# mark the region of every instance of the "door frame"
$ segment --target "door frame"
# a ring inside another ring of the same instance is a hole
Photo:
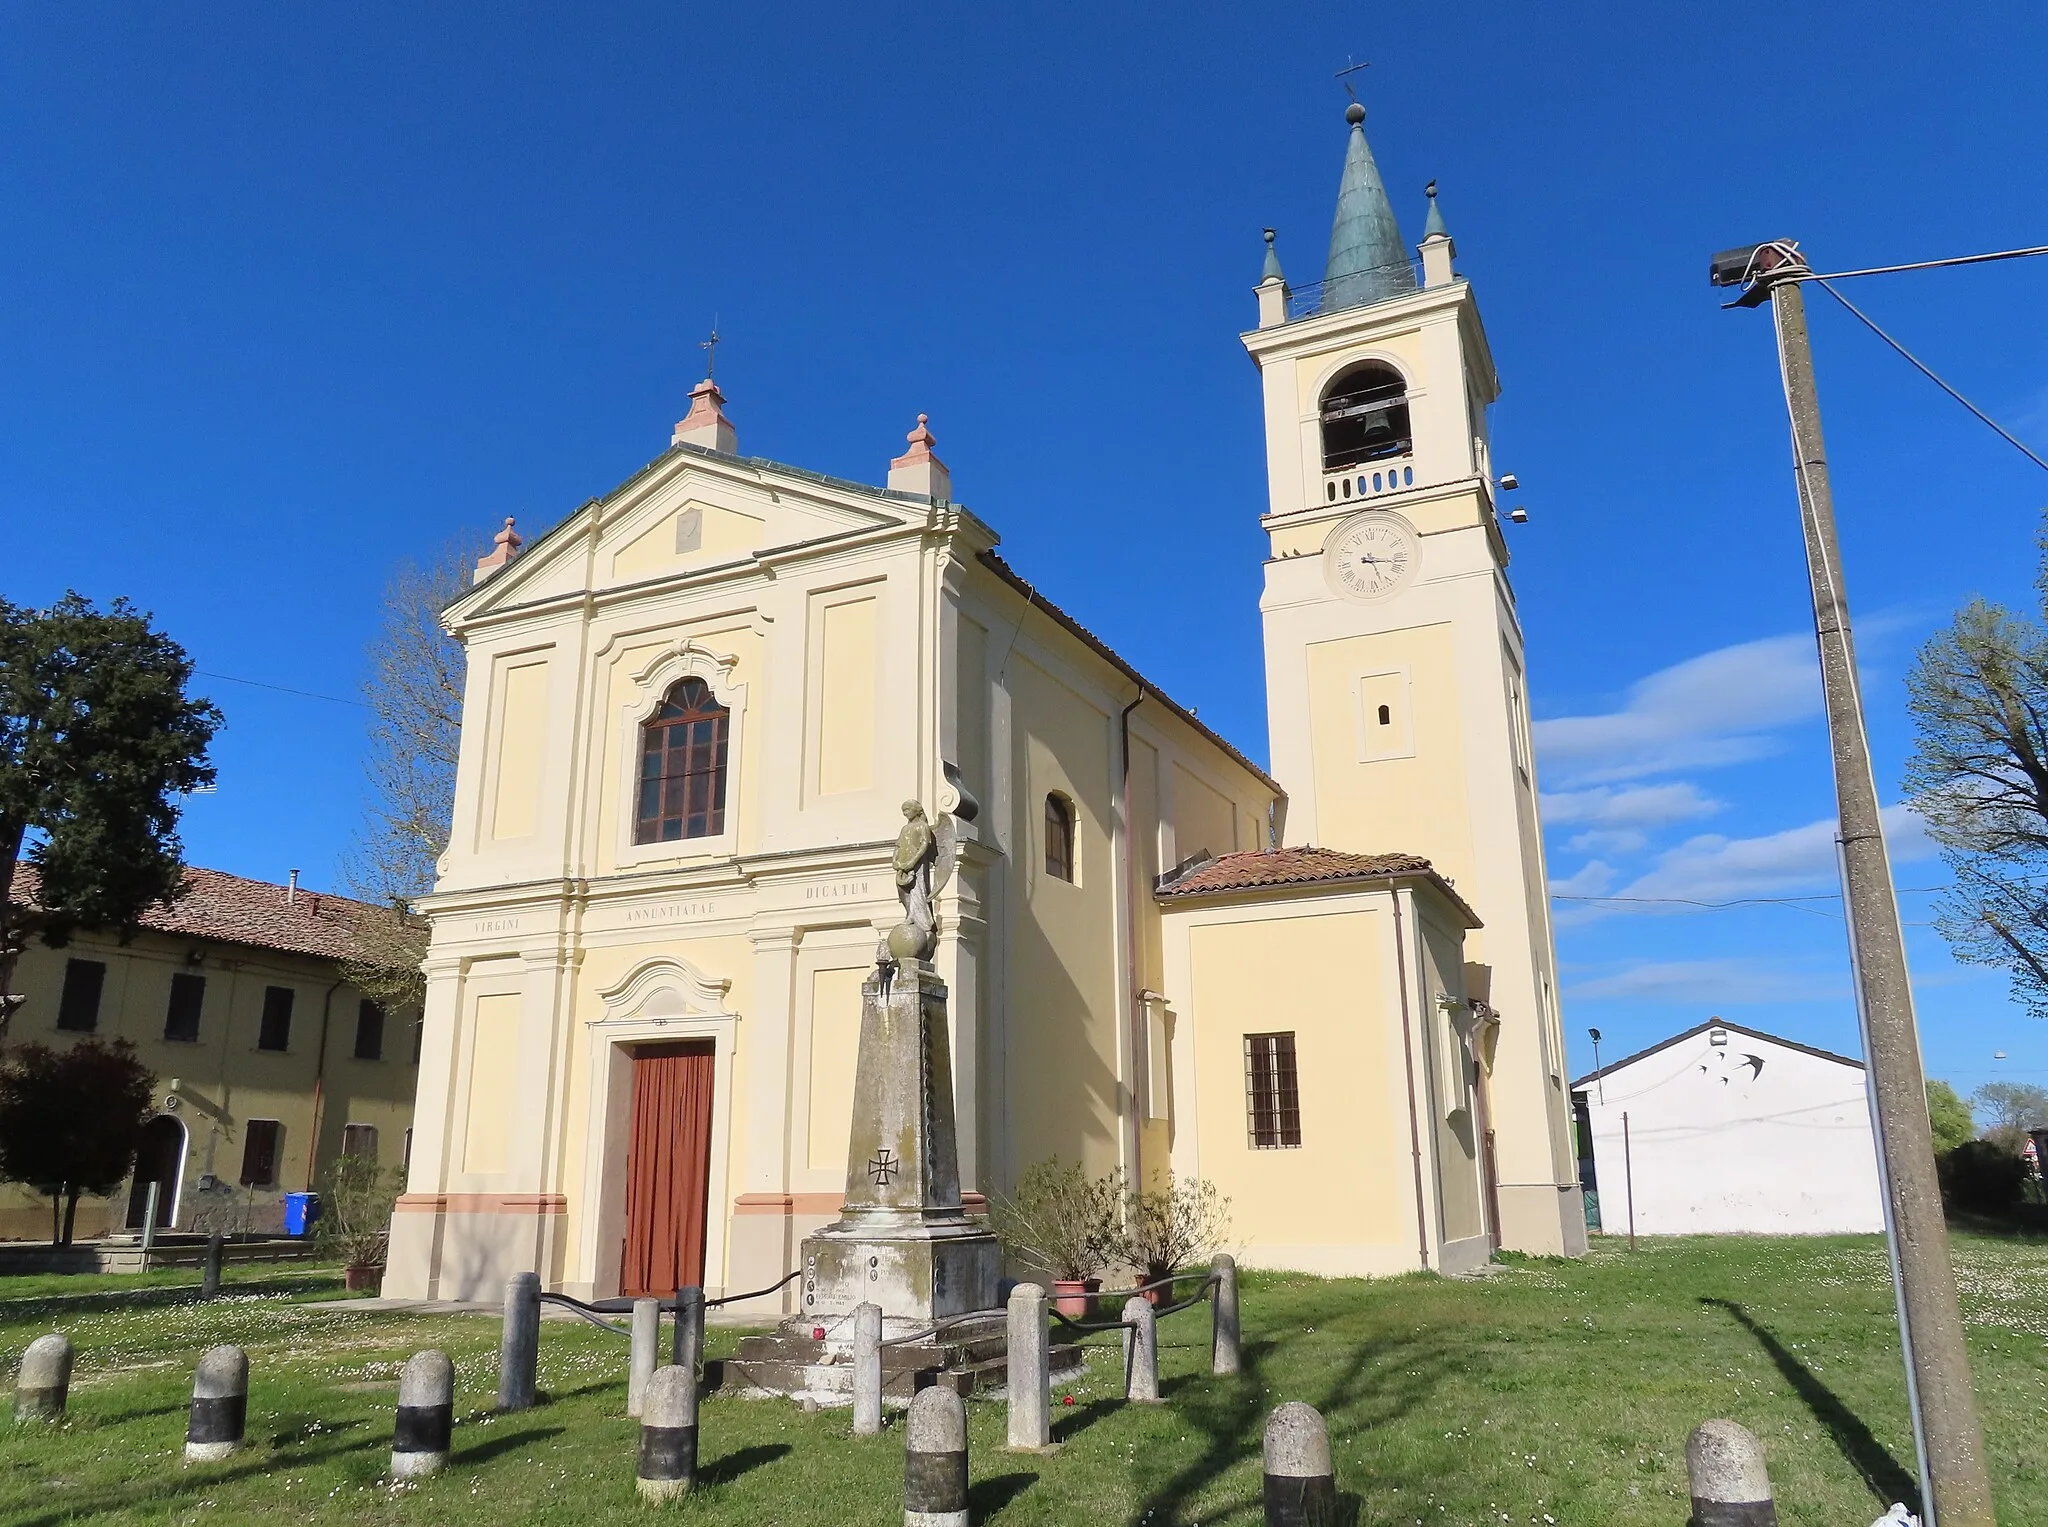
[[[189,1126],[173,1112],[159,1112],[144,1122],[145,1130],[161,1120],[177,1125],[179,1133],[179,1143],[174,1157],[167,1195],[160,1195],[159,1211],[164,1214],[164,1223],[160,1228],[171,1229],[177,1226],[177,1214],[191,1141]],[[140,1228],[126,1226],[127,1208],[123,1208],[124,1228]],[[135,1184],[131,1173],[130,1189],[132,1198]],[[141,1163],[138,1155],[137,1167]]]
[[[631,1132],[633,1049],[640,1044],[711,1040],[714,1047],[709,1162],[706,1178],[705,1283],[707,1297],[723,1294],[732,1196],[729,1180],[732,1080],[739,1015],[722,1009],[728,982],[711,982],[682,960],[666,957],[641,964],[626,980],[600,994],[608,1016],[587,1022],[589,1083],[583,1203],[590,1206],[577,1235],[577,1269],[584,1277],[565,1280],[565,1290],[584,1288],[595,1298],[619,1295],[623,1241],[626,1233],[626,1171]]]

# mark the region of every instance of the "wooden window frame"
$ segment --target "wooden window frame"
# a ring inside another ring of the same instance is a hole
[[[1078,816],[1073,800],[1060,791],[1051,791],[1045,796],[1044,817],[1044,866],[1047,877],[1071,884],[1078,884]]]
[[[246,1187],[274,1187],[278,1185],[282,1154],[282,1122],[275,1119],[248,1119],[243,1122],[244,1148],[239,1183]],[[260,1164],[267,1170],[267,1176],[253,1175],[253,1169]],[[259,1152],[259,1140],[264,1148]]]
[[[66,962],[55,1027],[62,1032],[92,1033],[97,1031],[99,1014],[104,998],[107,964],[103,961],[73,957]]]
[[[639,766],[636,774],[634,844],[641,847],[724,836],[730,771],[731,709],[717,697],[712,685],[700,675],[686,675],[669,686],[655,710],[639,727]]]
[[[342,1133],[341,1154],[345,1156],[366,1156],[374,1161],[378,1155],[379,1135],[378,1126],[359,1122],[346,1122]],[[360,1148],[367,1142],[368,1150]]]
[[[1244,1035],[1248,1145],[1253,1149],[1295,1149],[1302,1145],[1296,1034],[1290,1031]]]

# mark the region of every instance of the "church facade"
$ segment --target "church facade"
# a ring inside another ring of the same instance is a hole
[[[1475,308],[1433,211],[1418,283],[1355,121],[1325,283],[1295,293],[1270,254],[1248,347],[1262,369],[1272,485],[1265,611],[1271,774],[1155,687],[1000,558],[996,533],[958,502],[922,417],[879,488],[741,455],[718,388],[707,378],[662,457],[523,547],[509,525],[448,621],[469,655],[454,831],[428,912],[434,926],[410,1177],[393,1219],[388,1295],[489,1298],[514,1270],[583,1296],[763,1288],[792,1270],[802,1237],[836,1217],[846,1179],[861,984],[899,910],[889,861],[906,798],[956,819],[932,965],[946,984],[961,1178],[970,1206],[1050,1155],[1143,1180],[1203,1176],[1232,1198],[1234,1246],[1248,1263],[1344,1274],[1474,1266],[1497,1245],[1556,1253],[1581,1247],[1516,625],[1485,451],[1484,408],[1496,390]],[[788,1290],[758,1302],[763,1314],[793,1309]]]

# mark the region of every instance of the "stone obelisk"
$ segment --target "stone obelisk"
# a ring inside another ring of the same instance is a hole
[[[904,803],[906,822],[895,851],[894,872],[906,916],[889,933],[862,991],[862,1017],[842,1218],[803,1241],[803,1319],[849,1315],[861,1303],[875,1303],[883,1311],[885,1330],[897,1335],[946,1317],[995,1307],[1002,1252],[995,1236],[964,1213],[961,1197],[945,984],[928,963],[937,939],[932,897],[951,870],[952,822],[943,816],[936,832],[917,801]]]

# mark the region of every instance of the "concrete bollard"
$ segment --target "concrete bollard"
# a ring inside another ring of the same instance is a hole
[[[245,1351],[236,1345],[216,1345],[201,1357],[195,1371],[184,1454],[187,1462],[211,1462],[227,1458],[239,1447],[245,1433],[249,1366]]]
[[[642,1415],[646,1387],[659,1366],[660,1305],[656,1299],[637,1299],[633,1304],[631,1320],[631,1338],[627,1416],[637,1418]]]
[[[1234,1375],[1240,1371],[1240,1335],[1237,1268],[1233,1258],[1227,1254],[1219,1254],[1212,1258],[1211,1269],[1216,1281],[1213,1288],[1212,1374],[1217,1376]]]
[[[1300,1402],[1288,1402],[1276,1408],[1267,1421],[1263,1441],[1263,1498],[1265,1527],[1324,1527],[1335,1520],[1335,1487],[1327,1430],[1323,1419],[1313,1407]]]
[[[1160,1399],[1157,1364],[1156,1314],[1153,1305],[1140,1294],[1127,1299],[1121,1316],[1126,1374],[1126,1401],[1155,1404]]]
[[[68,1338],[57,1332],[36,1338],[26,1349],[18,1373],[15,1392],[14,1414],[16,1421],[61,1419],[66,1408],[73,1364],[73,1348]]]
[[[686,1368],[694,1375],[701,1366],[704,1344],[706,1306],[702,1287],[685,1287],[677,1290],[675,1319],[672,1342],[671,1362],[676,1366]]]
[[[1008,1446],[1014,1449],[1040,1450],[1050,1446],[1049,1339],[1045,1289],[1032,1283],[1020,1283],[1010,1292],[1007,1309]]]
[[[1694,1527],[1776,1527],[1777,1518],[1761,1443],[1749,1430],[1730,1420],[1714,1419],[1699,1425],[1687,1439],[1686,1454]]]
[[[954,1388],[934,1384],[916,1393],[909,1410],[905,1452],[904,1527],[969,1527],[967,1431],[964,1401]]]
[[[502,1325],[497,1409],[502,1412],[514,1412],[532,1408],[536,1401],[540,1308],[540,1277],[535,1271],[517,1273],[506,1282]]]
[[[394,1481],[423,1477],[439,1471],[447,1462],[452,1431],[454,1370],[451,1360],[441,1351],[429,1349],[415,1354],[406,1364],[400,1379],[390,1471]]]
[[[658,1370],[649,1382],[644,1402],[636,1486],[642,1499],[657,1502],[671,1500],[693,1488],[697,1457],[698,1424],[696,1382],[690,1369],[678,1363]]]
[[[877,1304],[863,1302],[854,1310],[852,1359],[853,1431],[854,1436],[873,1436],[880,1433],[882,1421],[882,1377],[881,1356],[882,1312]]]
[[[218,1231],[208,1237],[203,1267],[200,1299],[211,1300],[219,1295],[224,1248],[224,1235]]]

